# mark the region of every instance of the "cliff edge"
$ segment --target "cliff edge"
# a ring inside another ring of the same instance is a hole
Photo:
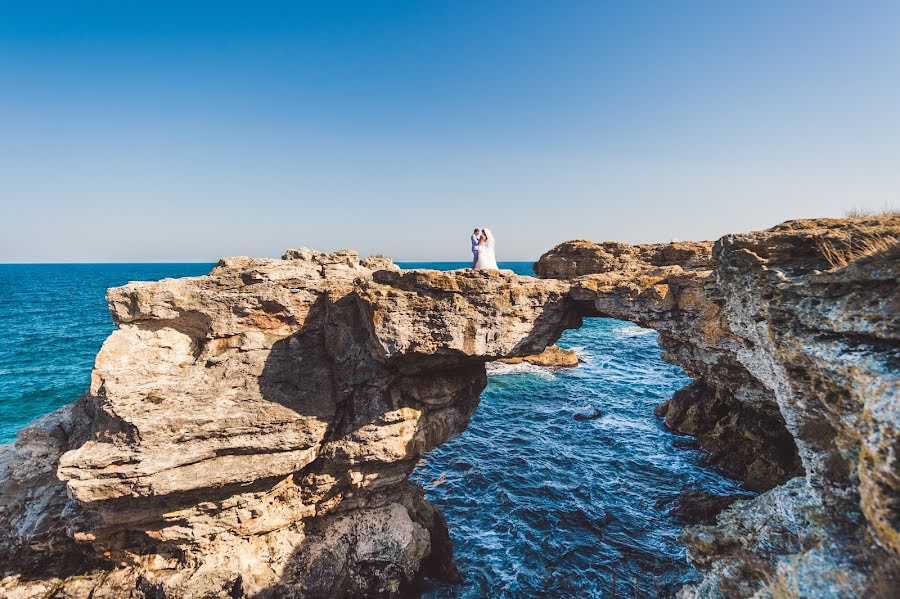
[[[21,430],[14,445],[0,447],[0,592],[11,597],[282,597],[397,596],[412,590],[422,575],[451,582],[457,578],[446,524],[408,477],[423,453],[464,430],[486,384],[485,362],[537,355],[586,316],[615,316],[659,331],[664,358],[682,367],[695,381],[659,408],[668,426],[697,436],[712,464],[764,494],[728,507],[716,524],[686,530],[690,558],[706,577],[683,596],[747,596],[787,587],[806,597],[826,587],[854,595],[870,591],[877,563],[892,563],[900,550],[897,455],[900,312],[898,306],[900,218],[794,221],[760,232],[725,237],[716,242],[637,245],[566,241],[535,264],[538,279],[505,272],[401,270],[384,257],[361,258],[352,250],[326,254],[302,248],[288,251],[282,259],[225,258],[207,276],[132,284],[109,290],[108,301],[117,327],[98,353],[89,390],[77,401]],[[839,582],[824,575],[841,571]]]

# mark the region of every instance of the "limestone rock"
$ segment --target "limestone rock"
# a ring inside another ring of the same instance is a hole
[[[457,579],[449,536],[442,517],[407,478],[424,452],[464,431],[486,382],[485,361],[534,354],[555,341],[566,326],[577,326],[566,284],[499,272],[401,271],[383,257],[364,259],[347,250],[328,254],[302,249],[287,251],[284,260],[225,258],[206,276],[127,285],[108,291],[109,306],[117,326],[98,354],[86,396],[20,432],[16,445],[0,448],[0,503],[2,595],[27,597],[51,587],[71,596],[121,596],[126,587],[136,597],[397,596],[424,574],[451,581]]]
[[[657,330],[665,359],[682,367],[695,381],[657,409],[671,428],[697,436],[711,463],[757,490],[773,489],[755,500],[738,502],[713,526],[687,534],[692,561],[709,573],[700,585],[682,591],[685,597],[786,596],[853,596],[875,593],[885,577],[895,577],[900,567],[883,569],[876,565],[896,563],[900,548],[900,469],[897,454],[900,418],[900,216],[860,218],[790,221],[765,231],[726,236],[714,243],[711,251],[669,252],[676,260],[660,258],[660,247],[567,241],[544,255],[534,268],[539,275],[572,279],[572,297],[592,304],[582,313],[622,318]],[[778,529],[761,540],[754,536],[759,524],[775,526],[780,521],[790,542],[777,543]],[[803,515],[812,509],[818,521],[812,525]]]
[[[403,271],[381,256],[360,259],[351,249],[326,254],[303,248],[287,251],[283,259],[223,258],[207,276],[129,284],[109,291],[108,300],[117,327],[97,355],[89,389],[82,398],[20,431],[15,445],[0,447],[0,593],[4,597],[181,598],[401,596],[424,574],[450,582],[458,578],[444,519],[408,478],[423,453],[464,431],[486,384],[486,362],[538,355],[587,315],[621,318],[658,331],[665,359],[682,367],[695,381],[658,409],[670,427],[696,435],[714,465],[766,494],[735,503],[714,524],[685,531],[689,555],[705,577],[682,596],[830,596],[876,593],[882,577],[876,563],[893,564],[900,552],[900,481],[897,464],[900,374],[900,218],[792,221],[766,231],[727,236],[718,241],[634,246],[618,243],[567,242],[546,253],[534,268],[541,279],[494,271]]]
[[[563,243],[546,253],[533,268],[542,276],[577,275],[572,281],[571,295],[581,303],[584,315],[606,316],[631,321],[659,332],[659,342],[665,351],[663,358],[683,368],[696,382],[675,394],[659,411],[672,429],[699,437],[700,448],[707,452],[709,463],[727,474],[744,480],[750,489],[761,491],[769,489],[801,473],[800,461],[793,440],[769,391],[750,374],[738,358],[734,337],[730,332],[711,256],[712,243],[698,242],[631,246],[621,243],[594,243],[578,241]]]
[[[578,355],[572,350],[561,348],[556,345],[548,346],[542,353],[521,357],[499,359],[500,363],[513,364],[526,363],[538,366],[551,367],[578,367]]]
[[[667,244],[634,245],[618,242],[606,242],[598,243],[582,240],[563,242],[544,254],[534,266],[535,273],[542,278],[571,279],[588,274],[612,272],[628,272],[644,269],[647,265],[660,267],[676,265],[684,269],[693,270],[707,269],[711,267],[711,242],[674,242]]]
[[[714,523],[718,514],[737,500],[748,499],[745,495],[734,494],[728,495],[718,495],[696,488],[687,488],[678,496],[669,512],[676,520],[684,524],[710,524]]]

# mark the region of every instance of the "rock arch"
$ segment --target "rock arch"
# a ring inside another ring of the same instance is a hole
[[[716,242],[635,246],[613,243],[567,242],[546,253],[534,267],[540,279],[493,272],[402,271],[382,257],[361,259],[351,250],[325,254],[304,249],[288,251],[282,260],[225,258],[205,277],[128,284],[107,295],[118,329],[108,338],[96,361],[90,390],[81,399],[22,431],[15,447],[0,448],[1,555],[6,567],[3,590],[57,585],[74,595],[89,588],[95,597],[114,596],[127,587],[141,596],[201,597],[368,594],[397,595],[423,571],[452,581],[455,574],[444,520],[407,478],[421,454],[464,430],[485,385],[484,362],[539,352],[587,315],[610,316],[658,330],[666,359],[682,367],[696,381],[660,408],[672,426],[697,435],[721,468],[763,491],[801,473],[800,458],[813,499],[827,517],[874,539],[888,551],[897,551],[897,480],[892,447],[896,440],[898,266],[895,246],[834,270],[823,248],[856,236],[898,235],[900,221],[890,219],[794,221],[764,232],[728,236]],[[693,556],[697,564],[729,559],[695,542]],[[709,584],[722,583],[713,566]]]

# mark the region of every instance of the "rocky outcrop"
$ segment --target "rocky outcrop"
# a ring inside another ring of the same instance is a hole
[[[108,299],[117,327],[97,356],[88,394],[20,433],[15,447],[4,447],[0,459],[2,494],[0,557],[6,574],[0,593],[15,597],[42,596],[55,587],[56,596],[137,597],[395,596],[424,575],[451,581],[457,578],[444,519],[407,478],[424,452],[464,430],[486,383],[485,361],[537,353],[556,340],[564,327],[577,325],[565,283],[492,272],[400,271],[384,258],[362,259],[350,250],[328,254],[302,249],[289,251],[283,260],[223,259],[208,276],[128,285],[108,291]]]
[[[898,486],[898,249],[900,219],[793,221],[764,232],[728,236],[716,242],[635,245],[570,241],[548,252],[534,267],[542,280],[505,272],[400,270],[384,257],[359,258],[353,251],[288,250],[282,260],[225,258],[207,276],[128,285],[108,291],[110,308],[117,326],[97,356],[89,391],[77,401],[20,432],[15,446],[0,447],[0,594],[12,597],[290,597],[401,596],[423,576],[456,580],[447,525],[408,477],[423,453],[464,430],[486,384],[486,362],[538,355],[585,316],[611,316],[656,329],[667,360],[682,367],[696,381],[659,408],[669,426],[696,435],[713,465],[766,493],[750,501],[737,501],[712,524],[686,531],[690,557],[706,576],[684,596],[780,596],[782,585],[799,597],[816,595],[835,570],[845,574],[829,586],[837,596],[860,596],[880,579],[873,565],[900,553]]]
[[[730,332],[723,299],[714,271],[711,241],[634,246],[615,242],[600,243],[574,241],[564,243],[547,252],[535,265],[535,273],[548,278],[562,277],[573,280],[572,296],[587,306],[585,313],[627,320],[658,331],[665,359],[683,368],[696,382],[678,392],[657,410],[669,426],[680,432],[697,436],[702,449],[707,453],[709,463],[729,475],[744,480],[749,489],[759,491],[767,490],[801,473],[800,461],[793,441],[770,391],[748,371],[739,359],[735,337]]]
[[[578,366],[579,360],[575,351],[562,348],[556,345],[547,347],[542,353],[522,357],[504,358],[497,361],[507,364],[518,364],[525,363],[537,366],[556,368],[569,368]]]
[[[717,516],[726,508],[738,500],[747,499],[746,495],[737,494],[719,495],[696,488],[685,488],[678,497],[669,512],[677,521],[683,524],[711,524],[715,522]]]
[[[582,240],[563,242],[544,254],[533,266],[537,277],[557,279],[573,279],[585,275],[616,272],[625,273],[633,273],[651,267],[662,267],[675,266],[681,269],[691,271],[710,269],[712,264],[710,242],[675,242],[664,244],[633,245],[619,242],[603,242],[599,243]]]
[[[593,303],[595,314],[631,320],[659,331],[665,359],[682,367],[695,380],[657,410],[674,429],[696,435],[713,464],[757,490],[774,489],[750,502],[740,501],[720,518],[718,526],[685,535],[694,564],[709,572],[701,586],[683,591],[684,596],[745,596],[758,591],[764,596],[860,596],[890,575],[887,571],[872,572],[875,563],[895,563],[900,547],[900,474],[897,461],[900,402],[900,217],[889,216],[844,220],[826,219],[788,222],[766,231],[727,236],[712,244],[710,254],[697,244],[638,246],[568,242],[543,255],[535,269],[540,275],[572,279],[572,297]],[[757,539],[755,532],[760,524],[773,527],[772,538]],[[822,594],[822,580],[828,580],[832,594]]]

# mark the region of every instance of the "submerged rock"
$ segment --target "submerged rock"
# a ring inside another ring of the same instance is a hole
[[[686,489],[675,501],[669,512],[677,521],[683,524],[710,524],[714,522],[718,514],[736,501],[750,499],[745,495],[718,495],[699,489]]]
[[[580,421],[592,420],[600,418],[604,415],[602,411],[598,409],[594,409],[591,413],[578,413],[574,415],[574,419]]]

